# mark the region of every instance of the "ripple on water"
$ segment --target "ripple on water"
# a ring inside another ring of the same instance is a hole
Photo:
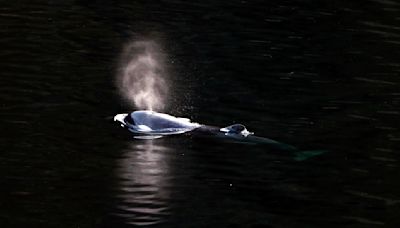
[[[119,201],[117,206],[118,210],[117,215],[123,218],[130,224],[142,226],[156,224],[162,222],[169,213],[170,185],[168,176],[171,168],[168,162],[168,148],[154,144],[152,140],[145,141],[133,141],[124,152],[123,157],[119,161],[119,167],[116,174],[120,177],[119,188],[117,197]]]

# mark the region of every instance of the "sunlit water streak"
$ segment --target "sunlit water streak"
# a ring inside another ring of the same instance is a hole
[[[169,210],[168,203],[170,196],[170,183],[167,178],[170,174],[170,169],[167,154],[167,148],[159,145],[154,144],[155,142],[151,140],[146,140],[139,143],[132,143],[126,151],[124,157],[119,162],[119,168],[117,172],[121,180],[119,186],[119,193],[118,197],[121,201],[118,207],[120,211],[117,215],[126,219],[127,223],[138,226],[156,224],[162,222]]]

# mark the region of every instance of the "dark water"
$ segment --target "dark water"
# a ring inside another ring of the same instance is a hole
[[[132,227],[141,226],[174,227],[400,227],[399,115],[400,89],[400,2],[388,0],[350,1],[132,1],[128,3],[105,1],[17,1],[2,1],[0,8],[0,63],[1,67],[0,96],[1,131],[0,144],[0,227]],[[127,42],[144,38],[157,40],[165,47],[174,84],[169,113],[190,117],[196,121],[220,126],[240,122],[259,135],[282,141],[302,149],[323,149],[329,152],[302,162],[295,161],[291,155],[262,146],[242,145],[175,137],[151,141],[134,140],[109,119],[115,114],[131,110],[121,99],[113,83],[121,49]]]

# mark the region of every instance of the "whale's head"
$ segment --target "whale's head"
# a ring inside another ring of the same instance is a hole
[[[247,137],[248,135],[252,135],[253,133],[248,131],[244,125],[240,124],[235,124],[228,126],[224,128],[221,128],[220,131],[225,133],[225,135],[232,136],[240,136]]]

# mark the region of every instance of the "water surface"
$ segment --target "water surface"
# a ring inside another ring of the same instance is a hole
[[[399,113],[400,5],[393,1],[373,0],[360,3],[345,1],[211,1],[191,2],[169,1],[119,3],[104,1],[41,1],[37,2],[21,1],[3,2],[0,7],[1,39],[0,123],[2,131],[0,139],[0,183],[1,227],[298,227],[398,227],[400,210],[399,159]],[[257,134],[294,145],[302,150],[323,149],[330,152],[301,162],[294,160],[292,154],[261,146],[253,146],[179,137],[165,138],[148,142],[135,140],[111,121],[113,115],[133,109],[117,94],[114,81],[119,56],[124,44],[133,40],[153,38],[163,46],[167,55],[173,89],[171,101],[166,111],[172,114],[191,118],[197,122],[220,126],[242,123]]]

